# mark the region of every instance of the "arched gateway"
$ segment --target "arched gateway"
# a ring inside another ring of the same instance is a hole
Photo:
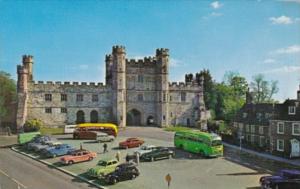
[[[141,112],[135,109],[133,109],[128,112],[127,113],[127,120],[126,118],[127,122],[126,125],[129,126],[140,126],[141,124]]]

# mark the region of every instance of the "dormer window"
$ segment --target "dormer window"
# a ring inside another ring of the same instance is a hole
[[[294,106],[289,106],[288,110],[288,114],[291,115],[295,115],[296,113],[296,107]]]

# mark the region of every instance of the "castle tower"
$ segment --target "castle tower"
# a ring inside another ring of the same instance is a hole
[[[169,83],[168,75],[169,67],[169,49],[165,49],[161,48],[156,50],[157,70],[157,82],[156,86],[157,94],[157,102],[156,106],[157,112],[156,110],[157,116],[156,114],[157,120],[157,124],[163,127],[165,127],[169,125],[169,113],[168,109]]]
[[[33,80],[32,71],[33,57],[29,55],[24,55],[22,59],[22,61],[23,65],[18,65],[17,68],[18,81],[17,82],[18,101],[17,104],[17,114],[16,118],[17,130],[18,132],[22,131],[23,126],[25,123],[27,115],[27,111],[28,91],[28,82]]]
[[[112,97],[113,109],[113,118],[116,124],[120,127],[125,127],[126,125],[126,62],[125,58],[126,54],[126,51],[124,46],[113,46],[112,53],[112,87],[113,93]]]
[[[112,55],[106,55],[105,59],[106,65],[106,85],[112,86],[112,73],[113,69],[112,71],[113,67],[112,69],[113,65],[113,59]]]
[[[32,81],[33,79],[33,65],[34,61],[33,60],[33,56],[31,55],[23,55],[22,60],[22,61],[24,68],[28,70],[28,81]]]

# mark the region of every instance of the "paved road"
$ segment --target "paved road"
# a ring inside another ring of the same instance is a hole
[[[67,175],[56,170],[50,168],[40,163],[23,156],[8,149],[0,149],[0,189],[18,189],[18,184],[20,189],[80,189],[93,188],[93,187],[74,179],[74,178]]]

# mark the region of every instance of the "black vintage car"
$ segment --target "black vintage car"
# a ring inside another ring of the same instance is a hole
[[[148,161],[152,161],[160,159],[171,158],[175,155],[174,151],[171,150],[165,147],[161,147],[157,148],[157,149],[147,153],[143,154],[140,158],[143,160]]]
[[[114,184],[118,182],[126,180],[135,179],[140,173],[136,166],[136,164],[132,162],[128,162],[130,163],[124,163],[117,166],[115,171],[114,172],[107,175],[106,174],[105,181],[109,184]]]
[[[300,171],[298,170],[280,170],[276,175],[270,176],[264,176],[260,178],[260,182],[261,186],[262,189],[299,189],[300,187]]]

